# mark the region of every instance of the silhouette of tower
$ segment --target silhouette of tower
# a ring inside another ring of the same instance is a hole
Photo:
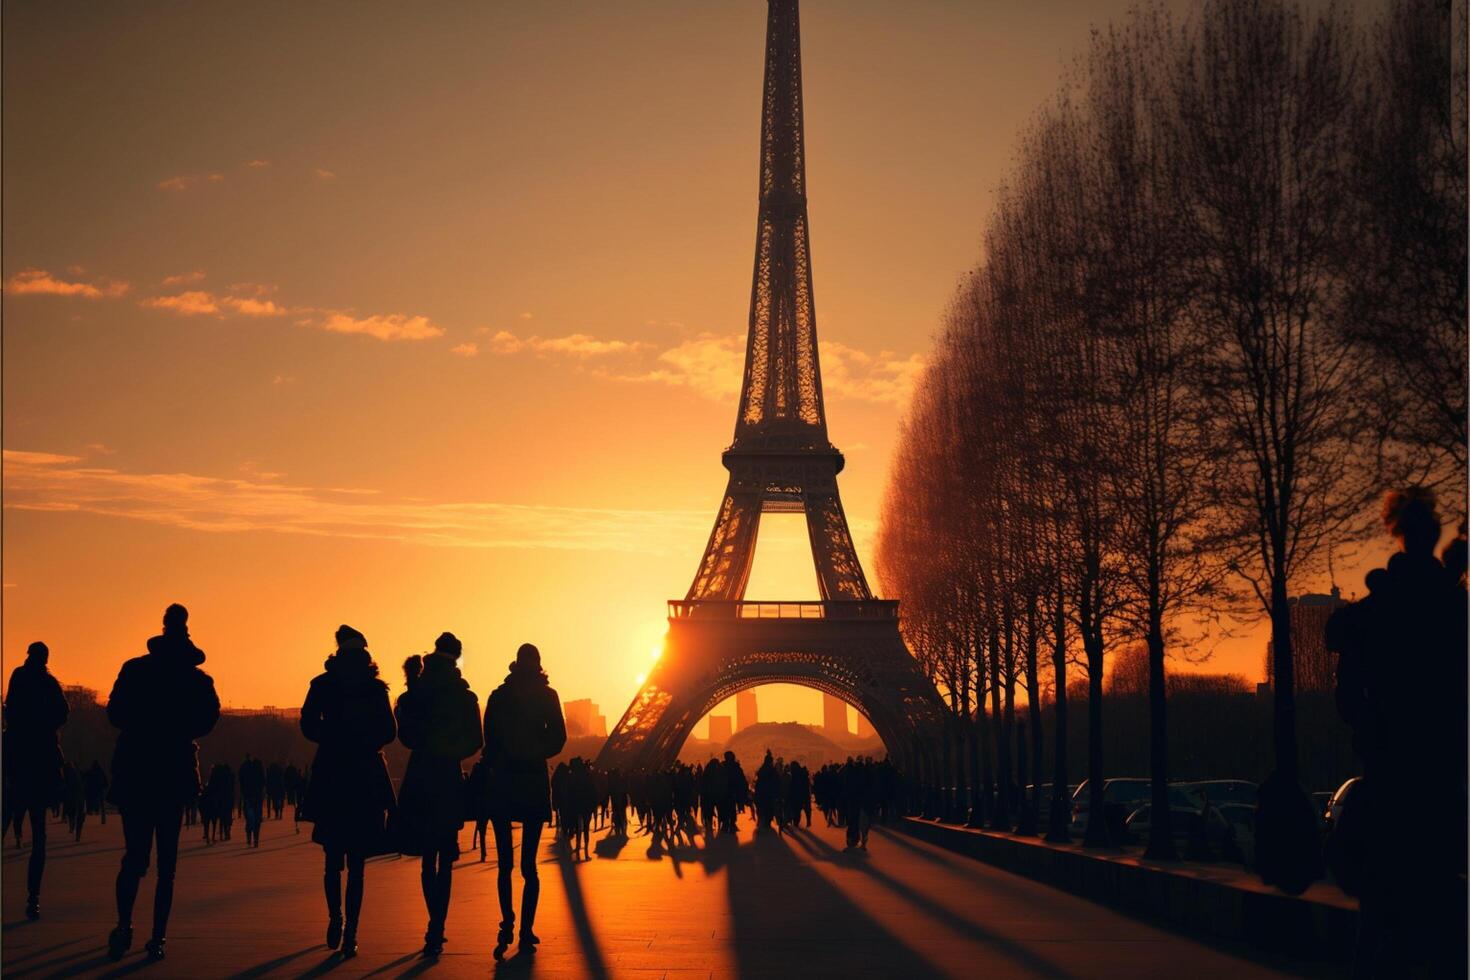
[[[836,485],[845,460],[828,439],[817,345],[806,190],[798,0],[769,0],[762,107],[758,222],[745,368],[733,441],[721,457],[730,477],[704,554],[685,600],[672,600],[664,653],[604,746],[598,761],[603,768],[663,765],[672,760],[697,721],[722,700],[762,683],[783,682],[810,686],[859,707],[870,718],[892,756],[916,775],[939,728],[942,709],[935,686],[918,670],[898,631],[898,602],[874,599],[856,554]],[[745,602],[744,598],[762,512],[805,513],[821,598],[819,602]]]
[[[845,702],[824,692],[822,696],[823,718],[823,728],[825,732],[846,735],[850,733],[847,723],[847,706]]]
[[[757,695],[754,691],[747,690],[737,693],[736,700],[735,731],[741,731],[759,722]]]

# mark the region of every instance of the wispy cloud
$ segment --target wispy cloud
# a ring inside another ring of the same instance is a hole
[[[527,350],[540,353],[565,355],[580,358],[586,358],[637,351],[645,346],[642,342],[600,339],[587,334],[577,333],[555,338],[543,338],[539,336],[520,337],[509,331],[501,330],[490,339],[491,348],[495,353],[512,354]]]
[[[479,347],[477,342],[465,342],[451,348],[450,352],[455,355],[462,357],[469,358],[477,356],[479,352]]]
[[[871,354],[838,342],[819,342],[823,391],[828,395],[903,407],[907,405],[924,368],[924,360],[918,353],[902,358],[887,349]]]
[[[392,314],[357,317],[345,312],[332,312],[309,322],[328,332],[368,335],[383,341],[413,341],[430,339],[444,334],[444,329],[423,315]]]
[[[336,180],[337,174],[330,170],[322,168],[315,168],[314,172],[316,177],[322,180]]]
[[[13,275],[5,284],[5,290],[13,295],[42,295],[75,296],[94,300],[125,295],[131,288],[129,282],[109,279],[100,279],[95,282],[68,281],[56,276],[45,270],[36,268],[27,268]],[[75,275],[81,272],[80,267],[75,267]]]
[[[265,168],[271,166],[270,161],[261,159],[253,159],[246,162],[245,166],[249,168],[256,169]]]
[[[583,363],[610,355],[636,355],[614,367],[599,364],[588,369],[596,376],[623,382],[660,384],[693,390],[706,397],[723,402],[736,400],[743,378],[746,336],[702,333],[662,349],[648,342],[600,338],[580,333],[557,338],[523,337],[502,329],[487,341],[489,351],[508,356],[526,351],[563,357]],[[838,342],[821,342],[820,353],[824,389],[827,396],[898,406],[905,406],[924,366],[922,356],[915,354],[903,358],[888,349],[872,353]]]
[[[167,287],[197,284],[207,276],[203,270],[194,270],[189,272],[167,276],[162,279],[160,284]]]
[[[259,531],[363,539],[393,540],[432,546],[584,550],[674,554],[684,550],[707,531],[708,514],[697,511],[655,511],[562,507],[483,502],[436,502],[395,498],[370,490],[300,486],[281,482],[283,474],[260,471],[252,462],[241,465],[241,476],[223,478],[181,473],[133,473],[88,465],[79,457],[53,453],[4,450],[4,507],[20,511],[94,514],[214,533]]]
[[[242,315],[249,316],[278,316],[288,314],[289,310],[269,300],[264,300],[248,297],[227,296],[220,300],[221,304]]]
[[[743,373],[745,339],[737,335],[722,336],[706,333],[664,350],[657,355],[655,365],[641,372],[613,375],[617,380],[644,383],[657,383],[692,389],[705,396],[719,401],[734,400],[738,395]]]
[[[211,172],[204,174],[196,174],[178,175],[167,178],[158,182],[157,189],[175,192],[182,192],[205,183],[215,183],[222,182],[226,179],[224,174],[219,172]]]
[[[166,310],[185,316],[206,315],[217,315],[220,311],[219,301],[212,293],[203,291],[187,291],[176,295],[152,297],[141,300],[140,305],[150,308]]]

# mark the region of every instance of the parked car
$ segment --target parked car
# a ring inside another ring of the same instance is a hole
[[[1323,814],[1326,832],[1330,835],[1338,822],[1351,794],[1361,781],[1361,777],[1353,777],[1344,782],[1330,797]]]
[[[1237,779],[1199,781],[1178,784],[1187,788],[1212,805],[1233,804],[1243,804],[1253,807],[1258,803],[1258,783]]]
[[[1319,791],[1309,794],[1317,817],[1319,830],[1325,833],[1326,825],[1326,813],[1332,797],[1334,795],[1332,791]]]
[[[1127,835],[1126,820],[1142,801],[1147,800],[1151,792],[1150,779],[1130,777],[1106,779],[1103,786],[1105,816],[1113,839],[1122,841]],[[1071,833],[1085,834],[1088,825],[1091,802],[1088,781],[1084,780],[1076,789],[1072,798],[1072,814]]]

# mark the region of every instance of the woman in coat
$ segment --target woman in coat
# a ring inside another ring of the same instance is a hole
[[[46,808],[60,798],[63,787],[64,761],[57,734],[66,721],[70,710],[57,679],[48,670],[49,648],[40,641],[29,644],[25,661],[12,672],[5,700],[4,762],[11,799],[6,801],[16,815],[29,815],[32,833],[32,847],[27,873],[26,917],[31,920],[39,919],[39,895],[46,858]],[[17,816],[15,828],[19,844],[20,820]]]
[[[513,821],[522,823],[521,869],[524,880],[520,932],[520,949],[533,953],[538,939],[532,930],[539,893],[537,857],[542,829],[551,816],[550,787],[546,761],[560,752],[566,741],[566,729],[558,696],[541,667],[539,650],[532,644],[522,644],[506,678],[487,700],[484,722],[484,757],[491,772],[487,784],[498,862],[498,895],[502,915],[496,949],[497,958],[503,954],[515,933],[515,914],[512,902],[512,868],[514,864]]]
[[[356,939],[363,896],[365,859],[382,848],[386,815],[394,806],[393,790],[381,749],[397,736],[386,683],[378,677],[378,669],[366,647],[365,636],[345,624],[336,631],[337,651],[325,661],[325,671],[312,680],[301,712],[300,728],[305,737],[319,745],[311,767],[314,773],[305,813],[314,823],[312,839],[324,848],[325,862],[323,883],[329,917],[326,938],[328,948],[340,948],[344,959],[357,955]],[[342,868],[347,868],[345,928],[342,905]]]
[[[109,957],[119,961],[132,943],[132,913],[140,881],[147,870],[155,837],[158,847],[152,933],[146,949],[151,959],[163,959],[166,929],[172,902],[183,809],[200,794],[197,739],[213,730],[221,709],[212,679],[199,666],[206,658],[189,637],[187,609],[175,603],[164,612],[162,634],[148,640],[147,655],[124,662],[109,697],[106,715],[119,732],[114,751],[109,799],[117,805],[122,819],[125,848],[116,885],[118,924],[109,937]]]
[[[424,657],[412,656],[404,664],[407,689],[397,702],[396,713],[400,740],[412,751],[401,785],[398,809],[399,847],[403,853],[422,856],[421,881],[429,919],[423,955],[439,956],[445,943],[444,928],[451,891],[453,863],[459,856],[458,835],[468,815],[465,810],[462,762],[482,747],[478,701],[456,666],[463,648],[454,634],[445,632],[436,640],[434,652]]]

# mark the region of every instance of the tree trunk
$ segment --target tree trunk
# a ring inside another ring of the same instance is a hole
[[[1053,788],[1046,840],[1062,843],[1071,841],[1069,832],[1071,801],[1067,789],[1069,778],[1067,752],[1067,716],[1066,623],[1063,585],[1058,575],[1053,623],[1054,635],[1053,655],[1055,679]]]
[[[1104,800],[1104,758],[1102,738],[1103,727],[1102,708],[1104,646],[1101,631],[1090,623],[1083,631],[1083,642],[1089,673],[1088,736],[1088,768],[1089,812],[1083,846],[1110,846],[1111,838],[1107,824]]]
[[[1274,564],[1271,583],[1271,605],[1273,680],[1273,737],[1276,772],[1295,782],[1299,781],[1294,689],[1294,664],[1286,574],[1279,558]]]
[[[1164,641],[1161,612],[1158,600],[1159,587],[1156,581],[1150,581],[1150,588],[1147,639],[1149,666],[1149,716],[1150,738],[1151,815],[1149,840],[1144,857],[1158,860],[1178,860],[1172,834],[1172,815],[1169,803],[1166,710],[1167,697],[1164,664]]]
[[[1028,636],[1025,660],[1025,682],[1028,699],[1027,716],[1031,750],[1030,757],[1033,763],[1031,782],[1033,788],[1024,801],[1022,824],[1018,832],[1033,836],[1038,832],[1040,808],[1043,804],[1040,799],[1042,779],[1043,735],[1040,717],[1040,694],[1037,662],[1039,649],[1038,614],[1039,597],[1033,593],[1029,599],[1027,618]]]
[[[1010,779],[1009,747],[1001,709],[1000,658],[1000,641],[993,632],[990,638],[990,675],[991,721],[997,730],[995,734],[996,780],[993,806],[991,814],[991,828],[1010,830],[1010,816],[1007,804],[1008,787]]]

